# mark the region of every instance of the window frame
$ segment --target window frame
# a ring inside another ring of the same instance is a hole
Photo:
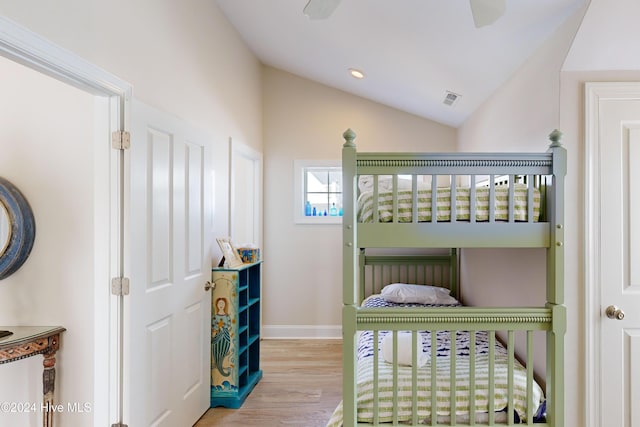
[[[335,169],[341,173],[342,169],[342,165],[340,160],[294,160],[294,223],[299,224],[317,224],[321,225],[342,224],[342,216],[333,216],[329,215],[325,216],[307,216],[304,214],[306,197],[307,192],[305,175],[308,169],[312,168],[327,169]],[[343,189],[342,187],[340,193],[342,200]]]

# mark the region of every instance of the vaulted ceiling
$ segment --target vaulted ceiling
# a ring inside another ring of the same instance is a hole
[[[492,24],[478,28],[474,24],[469,0],[342,0],[328,18],[312,20],[302,13],[308,0],[216,0],[222,11],[258,58],[265,64],[380,103],[455,127],[460,125],[498,88],[507,81],[533,52],[570,16],[587,0],[506,0],[505,13]],[[366,75],[363,79],[355,79],[347,72],[351,67],[360,70]],[[449,91],[459,96],[451,106],[443,102]]]

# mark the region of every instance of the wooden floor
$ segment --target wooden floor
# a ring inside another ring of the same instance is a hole
[[[263,340],[261,344],[261,367],[263,371],[263,379],[257,384],[240,409],[213,408],[207,411],[194,427],[228,426],[259,427],[284,426],[307,427],[324,427],[342,397],[342,365],[341,340]]]

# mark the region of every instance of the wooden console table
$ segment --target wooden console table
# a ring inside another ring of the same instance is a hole
[[[48,409],[53,407],[54,403],[55,375],[55,355],[60,345],[60,334],[66,329],[62,327],[40,326],[0,326],[0,330],[10,330],[13,334],[0,339],[0,365],[40,354],[44,356],[43,367],[43,397],[42,410],[44,427],[53,427],[53,416],[55,411]]]

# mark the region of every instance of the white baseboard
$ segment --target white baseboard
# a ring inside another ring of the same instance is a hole
[[[263,325],[261,334],[263,339],[342,339],[342,327],[339,325],[322,325],[318,326],[314,325]]]

